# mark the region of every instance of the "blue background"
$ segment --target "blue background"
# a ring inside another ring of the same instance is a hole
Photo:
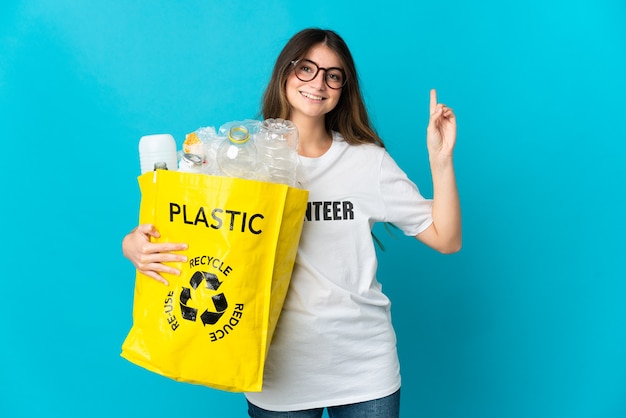
[[[0,92],[2,280],[0,417],[245,416],[244,396],[176,382],[144,370],[119,357],[121,344],[130,328],[134,269],[120,253],[121,237],[137,224],[139,166],[137,144],[141,135],[168,132],[181,144],[185,134],[201,127],[255,116],[276,56],[289,37],[306,26],[334,28],[346,39],[356,60],[370,113],[391,154],[428,196],[432,196],[425,143],[429,88],[437,87],[441,101],[455,108],[459,124],[456,164],[464,217],[464,249],[453,256],[441,256],[410,238],[389,235],[379,226],[376,230],[387,250],[380,253],[380,279],[392,301],[403,372],[403,417],[626,417],[626,317],[624,189],[626,66],[626,3],[622,0],[429,2],[403,1],[370,2],[354,1],[125,1],[9,0],[0,4]]]

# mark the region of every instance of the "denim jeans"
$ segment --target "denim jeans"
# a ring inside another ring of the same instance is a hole
[[[398,418],[400,406],[400,389],[398,391],[388,396],[378,399],[353,404],[330,407],[326,408],[330,418]],[[324,408],[285,412],[278,412],[268,411],[258,407],[248,402],[248,413],[251,418],[321,418],[323,414]]]

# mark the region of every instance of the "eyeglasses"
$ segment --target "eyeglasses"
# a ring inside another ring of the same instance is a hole
[[[320,67],[313,61],[306,59],[299,59],[291,62],[294,67],[294,73],[299,80],[306,82],[313,80],[318,74],[320,70],[324,70],[325,72],[324,80],[327,86],[332,89],[341,89],[346,84],[347,80],[344,70],[340,68],[334,67],[328,68]]]

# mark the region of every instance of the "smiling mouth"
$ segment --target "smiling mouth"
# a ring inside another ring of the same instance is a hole
[[[306,98],[311,100],[320,101],[325,100],[325,98],[307,93],[302,91],[299,91],[300,94]]]

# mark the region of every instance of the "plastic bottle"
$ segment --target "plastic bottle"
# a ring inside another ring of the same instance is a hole
[[[176,143],[171,134],[156,134],[150,135],[142,136],[139,142],[139,151],[141,174],[155,170],[155,163],[165,163],[166,169],[175,171],[178,165]]]
[[[278,118],[271,118],[263,121],[260,127],[257,141],[260,157],[260,179],[264,181],[286,184],[292,187],[296,185],[296,172],[299,160],[297,152],[298,142],[298,131],[296,126],[291,121]]]
[[[246,119],[242,120],[236,120],[225,123],[218,128],[217,134],[222,137],[227,136],[231,128],[235,126],[242,126],[246,128],[249,132],[250,136],[254,138],[256,134],[259,130],[260,124],[261,126],[261,121],[253,119]]]
[[[221,137],[217,135],[215,128],[211,126],[207,127],[197,128],[196,133],[203,144],[204,163],[203,168],[203,173],[211,175],[223,175],[217,163],[217,150],[223,141],[225,134]]]
[[[256,179],[257,159],[257,151],[254,143],[251,139],[250,133],[247,127],[243,125],[232,125],[229,129],[227,138],[223,140],[217,151],[217,162],[224,175],[237,178],[252,179]]]

